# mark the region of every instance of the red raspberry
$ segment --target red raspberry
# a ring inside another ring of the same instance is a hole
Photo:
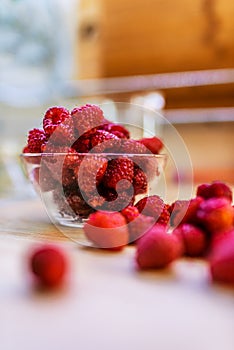
[[[156,219],[154,220],[159,220],[162,213],[163,213],[164,207],[165,205],[163,201],[159,196],[155,195],[147,197],[145,197],[138,201],[136,205],[135,205],[140,213],[144,215],[153,217]]]
[[[27,146],[24,148],[23,153],[41,153],[42,151],[42,146],[45,145],[46,141],[46,136],[44,131],[36,128],[30,130],[28,136]]]
[[[43,119],[43,127],[46,134],[50,139],[50,144],[62,144],[60,145],[66,144],[70,145],[74,140],[75,136],[74,135],[74,128],[72,119],[68,110],[63,107],[52,107],[47,110]]]
[[[98,129],[101,129],[109,132],[115,135],[119,138],[124,139],[128,139],[130,138],[130,134],[128,130],[123,126],[119,124],[111,123],[113,122],[109,122],[104,124]]]
[[[140,269],[164,268],[181,255],[182,251],[181,243],[179,239],[174,235],[167,233],[164,225],[156,224],[144,235],[137,241],[137,247],[136,260],[138,265]]]
[[[216,243],[213,247],[213,249],[209,258],[210,266],[210,270],[213,281],[225,283],[234,284],[234,229],[221,238]]]
[[[183,224],[179,226],[172,232],[181,240],[184,247],[184,254],[191,257],[198,257],[204,255],[205,252],[207,247],[207,241],[205,232],[199,228],[191,224]]]
[[[217,198],[211,198],[202,202],[197,212],[197,217],[201,225],[202,225],[207,229],[209,233],[214,234],[219,234],[226,231],[230,230],[233,226],[233,220],[234,212],[231,204],[229,200],[223,197]]]
[[[135,166],[134,169],[134,174],[133,183],[134,191],[135,195],[142,194],[146,193],[148,188],[147,178],[145,174],[142,169],[137,166]]]
[[[166,205],[164,205],[163,210],[159,217],[157,221],[157,223],[159,223],[163,225],[168,225],[170,218],[170,214],[168,210],[168,206]]]
[[[106,200],[100,208],[99,206],[99,210],[112,211],[120,211],[127,207],[131,205],[133,205],[135,199],[133,194],[132,191],[122,191],[122,190],[117,192],[113,189],[105,187],[102,183],[98,186],[98,191],[100,195],[101,196]]]
[[[197,212],[200,206],[200,204],[205,200],[201,197],[196,197],[190,200],[178,200],[173,203],[172,204],[170,208],[171,215],[170,220],[170,224],[175,227],[179,225],[179,224],[188,223],[198,224],[197,216]]]
[[[44,245],[34,250],[30,257],[29,262],[30,272],[31,270],[37,280],[41,285],[49,288],[53,288],[59,286],[63,281],[67,272],[68,266],[67,258],[62,250],[54,246]]]
[[[74,125],[75,128],[78,133],[79,137],[80,136],[94,128],[102,124],[103,120],[103,112],[98,106],[89,104],[86,104],[86,105],[79,107],[74,108],[71,113]]]
[[[197,195],[207,199],[214,197],[223,197],[227,198],[231,203],[232,201],[232,191],[230,187],[226,184],[220,181],[215,181],[210,184],[203,184],[197,187]]]
[[[123,248],[128,242],[128,232],[126,220],[122,214],[116,212],[114,213],[97,211],[89,216],[88,220],[84,226],[84,231],[88,239],[95,244],[98,248],[105,248],[119,250]]]
[[[48,192],[54,190],[57,186],[57,182],[53,177],[49,169],[48,169],[43,163],[41,167],[37,167],[33,169],[31,174],[30,175],[30,179],[32,182],[37,184],[42,192]]]
[[[90,155],[85,156],[82,161],[80,165],[77,169],[77,178],[80,189],[83,195],[88,195],[93,192],[97,191],[97,186],[101,181],[106,171],[108,162],[106,158],[97,156],[96,155],[88,154]]]
[[[140,143],[135,140],[131,139],[132,140],[126,140],[122,139],[120,145],[120,151],[121,153],[132,154],[149,154],[150,152],[144,145]]]
[[[119,144],[115,141],[120,139],[115,135],[107,131],[103,130],[97,130],[96,133],[91,136],[91,146],[92,152],[99,153],[106,152],[109,150],[115,151],[117,147],[117,151],[118,150]]]
[[[148,230],[152,228],[152,227],[155,223],[155,221],[153,217],[147,216],[140,214],[128,223],[129,237],[129,242],[131,242],[131,243],[135,242],[143,236]]]
[[[150,137],[152,138],[143,138],[137,141],[140,143],[144,145],[148,150],[154,154],[159,154],[159,153],[163,147],[163,143],[159,138],[155,137]]]
[[[113,159],[108,162],[108,166],[105,174],[103,178],[103,184],[108,187],[110,188],[117,189],[117,185],[118,186],[118,190],[124,190],[128,189],[131,185],[133,179],[134,173],[134,166],[133,161],[125,157],[118,157],[120,158]]]
[[[127,222],[128,223],[134,220],[139,216],[139,212],[137,208],[135,206],[131,206],[131,205],[127,207],[122,210],[121,213],[125,218]]]

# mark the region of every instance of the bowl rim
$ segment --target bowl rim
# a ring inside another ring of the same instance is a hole
[[[53,152],[46,153],[48,152],[44,152],[40,153],[22,153],[21,152],[20,157],[32,157],[51,156],[75,156],[73,157],[82,156],[96,156],[94,155],[103,156],[134,156],[134,157],[138,156],[143,157],[147,157],[166,158],[169,156],[165,153],[157,154],[149,153],[145,153],[141,154],[137,153],[115,153],[111,152],[109,153],[105,152],[99,153],[94,153],[90,152],[84,153],[78,153],[77,151],[77,154],[70,152]]]

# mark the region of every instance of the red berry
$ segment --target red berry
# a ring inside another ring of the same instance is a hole
[[[155,223],[155,221],[153,217],[147,216],[140,214],[128,223],[129,237],[129,242],[133,243],[134,242],[135,242],[143,236]]]
[[[163,268],[170,264],[174,260],[180,256],[182,251],[181,244],[178,238],[174,235],[167,233],[164,225],[156,224],[144,235],[137,241],[137,248],[136,259],[138,266],[142,269],[159,268]]]
[[[120,145],[120,151],[121,153],[132,154],[149,154],[150,152],[144,145],[140,143],[133,139],[127,140],[122,139]]]
[[[197,212],[200,206],[200,204],[205,200],[201,197],[196,197],[190,200],[178,200],[173,203],[172,204],[170,208],[171,215],[170,218],[170,224],[175,227],[179,225],[179,224],[188,223],[198,224],[197,216]]]
[[[232,191],[230,187],[226,184],[223,182],[219,181],[215,181],[210,184],[203,184],[197,187],[197,195],[207,199],[215,197],[224,197],[230,201],[231,203],[232,201]]]
[[[121,213],[125,218],[127,222],[128,223],[134,220],[139,216],[139,212],[137,208],[134,206],[130,206],[132,205],[128,206],[124,209],[121,212]]]
[[[31,255],[29,263],[30,265],[30,269],[36,278],[39,283],[43,286],[48,287],[54,287],[58,286],[62,283],[67,272],[68,264],[67,259],[62,251],[58,247],[47,245],[42,246],[42,247],[35,249]]]
[[[99,207],[99,210],[110,211],[121,211],[125,208],[129,206],[133,205],[135,199],[131,189],[127,191],[125,190],[119,190],[118,193],[115,189],[108,188],[101,183],[98,188],[98,192],[102,198],[103,197],[105,199],[104,203]]]
[[[105,248],[119,250],[123,248],[128,242],[128,232],[126,220],[122,214],[117,212],[114,213],[97,211],[89,216],[88,220],[84,226],[84,231],[88,239],[95,244],[98,248]]]
[[[213,247],[211,254],[209,258],[210,266],[210,270],[213,281],[225,283],[234,284],[234,229],[221,238],[216,243]]]
[[[97,130],[91,137],[91,146],[92,152],[99,153],[110,151],[118,150],[118,144],[116,141],[120,139],[115,135],[111,133],[104,130]]]
[[[103,178],[103,184],[109,188],[116,189],[118,185],[118,190],[124,190],[128,189],[131,185],[133,179],[134,173],[134,165],[132,161],[126,157],[118,157],[120,158],[113,159],[108,162],[108,166],[105,174]]]
[[[229,200],[223,197],[217,198],[211,198],[202,202],[197,212],[197,217],[201,225],[202,225],[207,229],[209,233],[214,234],[221,233],[230,230],[233,226],[233,219],[234,213],[233,209]]]
[[[71,113],[75,129],[78,133],[79,137],[80,136],[94,128],[102,124],[103,120],[103,112],[98,106],[89,104],[86,104],[86,105],[79,107],[74,108]]]
[[[108,122],[104,124],[99,128],[101,129],[109,132],[119,137],[120,138],[124,139],[128,139],[130,138],[130,134],[128,130],[123,126],[122,125],[110,122]]]
[[[43,127],[46,134],[50,139],[50,144],[61,144],[61,145],[65,144],[70,145],[75,139],[73,122],[71,117],[69,111],[63,107],[50,107],[46,112],[43,119]]]
[[[28,137],[27,146],[24,148],[23,153],[41,153],[42,151],[42,146],[45,145],[46,141],[46,136],[44,131],[36,128],[33,129],[28,132]]]
[[[160,197],[156,195],[152,195],[152,196],[142,198],[139,202],[135,205],[141,214],[155,218],[155,222],[156,221],[162,224],[167,224],[169,220],[170,216],[166,206],[163,201]]]
[[[199,228],[191,224],[183,224],[179,226],[172,232],[182,241],[184,248],[184,254],[188,256],[195,257],[201,256],[205,253],[207,246],[207,241],[205,232]]]
[[[158,154],[161,150],[163,147],[163,143],[159,138],[155,137],[150,137],[152,138],[143,138],[137,141],[140,143],[144,145],[148,150],[154,154]]]
[[[134,191],[135,195],[142,194],[146,193],[148,188],[147,178],[145,174],[142,169],[137,166],[135,166],[134,169],[134,174],[133,183]]]

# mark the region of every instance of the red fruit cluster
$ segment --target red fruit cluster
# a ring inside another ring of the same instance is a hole
[[[29,131],[27,144],[22,153],[40,153],[39,158],[27,157],[26,161],[38,164],[38,169],[33,169],[30,178],[39,185],[42,192],[52,191],[54,200],[59,210],[62,215],[86,216],[96,210],[119,211],[135,202],[135,196],[147,193],[149,179],[157,174],[157,163],[153,168],[152,153],[158,154],[164,144],[156,137],[138,140],[130,139],[130,133],[124,126],[112,122],[104,118],[102,109],[96,105],[87,104],[80,107],[74,108],[71,112],[61,106],[52,107],[47,110],[42,121],[43,129],[34,129]],[[138,159],[137,155],[149,154],[149,157],[142,157]]]

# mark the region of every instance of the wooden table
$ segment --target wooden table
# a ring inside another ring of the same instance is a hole
[[[144,350],[172,350],[177,349],[188,350],[234,350],[234,290],[212,285],[209,280],[209,272],[206,264],[198,260],[181,259],[165,271],[138,272],[134,263],[135,247],[129,247],[117,253],[79,247],[65,237],[51,224],[41,203],[36,198],[27,200],[9,200],[1,201],[0,220],[0,320],[1,350],[8,350],[48,350],[95,350]],[[63,289],[52,293],[44,293],[34,289],[27,271],[27,254],[34,245],[46,240],[55,242],[63,247],[70,258],[71,269],[67,284]]]

